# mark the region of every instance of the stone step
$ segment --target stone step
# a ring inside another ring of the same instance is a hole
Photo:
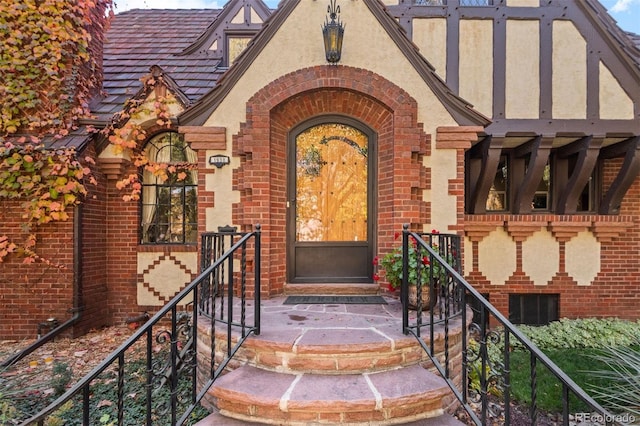
[[[265,424],[254,421],[244,421],[223,416],[216,408],[211,414],[194,425],[195,426],[255,426]],[[456,418],[445,413],[444,415],[425,419],[401,423],[403,426],[466,426],[466,423],[461,422]],[[304,426],[309,426],[309,423],[304,423]],[[394,423],[384,423],[390,425]],[[376,423],[376,425],[381,425],[380,423]]]
[[[219,378],[208,393],[213,397],[220,415],[248,422],[290,425],[307,425],[316,423],[361,425],[374,424],[383,425],[400,424],[443,415],[443,398],[451,394],[445,382],[439,377],[418,365],[374,373],[331,375],[278,373],[249,366],[243,366]]]
[[[283,304],[284,297],[261,301],[262,325],[260,335],[250,335],[227,365],[228,372],[217,380],[203,400],[203,405],[213,413],[201,426],[209,424],[221,425],[262,424],[293,425],[333,424],[364,425],[387,425],[404,424],[447,425],[451,419],[441,414],[456,412],[457,401],[443,380],[432,372],[433,365],[416,338],[402,333],[402,306],[397,298],[385,296],[386,304],[367,305],[349,304]],[[433,326],[433,343],[429,339],[431,327],[424,327],[422,339],[427,348],[433,346],[435,356],[442,361],[447,358],[454,383],[462,380],[461,343],[462,329],[460,317],[445,324],[449,332],[448,351],[444,351],[444,323],[436,322]],[[209,318],[198,317],[198,372],[200,385],[209,378],[211,345],[215,345],[217,363],[227,351],[227,340],[221,323],[214,328]],[[239,338],[238,328],[233,330],[231,345],[235,345]],[[441,419],[434,423],[415,423],[429,418]],[[243,313],[250,317],[253,311],[249,303]],[[240,315],[241,310],[237,306],[233,312]],[[211,338],[213,329],[217,338]]]
[[[381,287],[376,283],[310,283],[300,284],[284,283],[284,291],[285,295],[370,295],[374,295],[379,293]]]
[[[380,326],[364,328],[353,328],[337,327],[332,324],[324,328],[271,329],[267,328],[258,336],[251,336],[237,352],[229,367],[234,369],[246,364],[268,370],[292,374],[313,373],[334,375],[381,371],[419,364],[432,369],[432,362],[413,336],[404,335],[394,323],[391,327]],[[449,323],[449,356],[459,362],[461,355],[461,321],[455,320]],[[439,324],[434,327],[434,352],[442,357],[444,345],[444,324]],[[207,342],[201,340],[199,353],[206,358],[207,354]],[[223,332],[219,331],[218,342],[226,346]],[[305,313],[305,322],[313,322],[314,318],[311,313]],[[207,333],[206,323],[203,319],[201,333]],[[424,337],[425,345],[430,346],[429,339]],[[238,338],[234,335],[234,343]]]

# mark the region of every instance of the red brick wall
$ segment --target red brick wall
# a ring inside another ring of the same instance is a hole
[[[286,276],[286,182],[288,133],[292,127],[318,115],[330,113],[353,117],[371,128],[377,133],[378,169],[377,193],[378,197],[377,238],[377,252],[387,251],[393,243],[395,233],[401,230],[404,223],[410,223],[415,227],[430,220],[428,206],[421,198],[422,190],[428,189],[427,171],[422,165],[422,159],[430,148],[430,141],[417,122],[417,104],[405,91],[370,71],[340,66],[320,66],[300,70],[277,79],[258,92],[248,102],[246,122],[233,140],[233,153],[241,158],[241,166],[234,176],[234,189],[240,191],[241,200],[234,208],[234,222],[243,226],[243,230],[250,230],[257,222],[263,226],[263,272],[262,293],[277,294],[282,292]]]
[[[137,257],[139,234],[138,230],[139,224],[140,206],[136,201],[126,202],[121,198],[126,194],[117,189],[115,180],[107,181],[106,198],[107,208],[106,231],[107,238],[106,247],[108,294],[108,305],[113,324],[122,323],[126,318],[140,313],[136,300],[137,268]],[[125,176],[136,172],[135,167],[130,167],[121,174]]]
[[[111,323],[107,301],[106,220],[105,176],[94,166],[92,172],[98,182],[96,186],[88,184],[89,195],[78,209],[70,209],[69,221],[49,224],[38,227],[36,252],[40,255],[64,268],[59,269],[39,262],[28,265],[23,264],[23,258],[11,254],[0,267],[0,338],[27,338],[36,336],[38,324],[53,316],[61,323],[71,319],[75,312],[79,313],[79,320],[64,334],[75,336]],[[26,236],[19,231],[21,211],[20,202],[3,200],[0,209],[0,234],[7,234],[18,240]],[[79,221],[82,229],[78,234],[77,246],[74,234],[74,220]],[[91,145],[79,156],[96,155]],[[74,249],[79,250],[78,265],[74,265]],[[74,295],[74,280],[78,286],[77,295]]]
[[[61,268],[52,267],[40,262],[28,265],[23,263],[23,258],[12,253],[0,265],[0,339],[13,339],[32,338],[36,336],[39,323],[53,316],[62,323],[71,317],[69,311],[73,305],[73,220],[74,212],[70,211],[70,221],[40,226],[37,233],[37,252],[43,257],[63,267]],[[22,209],[19,201],[2,200],[0,204],[0,235],[7,235],[15,241],[22,241],[25,236],[20,230]]]
[[[106,177],[97,167],[93,167],[92,173],[98,184],[88,186],[89,193],[81,208],[80,220],[81,224],[79,252],[81,252],[80,261],[80,305],[82,309],[80,320],[73,330],[73,335],[82,335],[90,330],[112,324],[108,307],[105,302],[108,298],[107,265],[105,261],[107,252],[107,240],[106,217],[107,206],[106,189]],[[82,154],[95,157],[95,147],[91,146]]]

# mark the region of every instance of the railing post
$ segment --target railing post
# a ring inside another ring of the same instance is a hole
[[[261,300],[261,225],[257,223],[255,234],[255,251],[254,276],[255,286],[254,301],[255,334],[260,335],[260,316],[261,308],[260,310]]]
[[[402,242],[403,261],[402,264],[403,269],[401,285],[401,299],[403,314],[403,333],[408,334],[409,321],[408,306],[408,275],[409,269],[408,262],[409,264],[408,251],[408,236],[409,238],[408,224],[403,225]]]
[[[231,356],[232,344],[232,336],[233,314],[233,301],[234,297],[233,293],[234,289],[234,282],[233,278],[234,272],[234,259],[231,255],[228,260],[228,271],[227,286],[228,286],[227,303],[227,356]],[[229,245],[233,246],[233,242]]]

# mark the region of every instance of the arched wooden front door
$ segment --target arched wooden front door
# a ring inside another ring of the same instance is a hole
[[[375,164],[374,133],[360,122],[343,117],[323,117],[308,121],[296,127],[290,134],[289,144],[288,197],[287,208],[288,278],[291,283],[326,283],[371,282],[373,271],[372,265],[375,224]]]

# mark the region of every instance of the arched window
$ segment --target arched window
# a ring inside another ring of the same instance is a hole
[[[148,142],[145,148],[145,152],[148,158],[152,162],[178,166],[175,172],[167,170],[167,179],[163,179],[144,169],[143,177],[141,229],[142,233],[141,240],[143,244],[181,244],[197,242],[197,170],[186,170],[179,166],[188,163],[196,164],[197,154],[184,141],[182,135],[174,132],[166,132],[154,136]]]

